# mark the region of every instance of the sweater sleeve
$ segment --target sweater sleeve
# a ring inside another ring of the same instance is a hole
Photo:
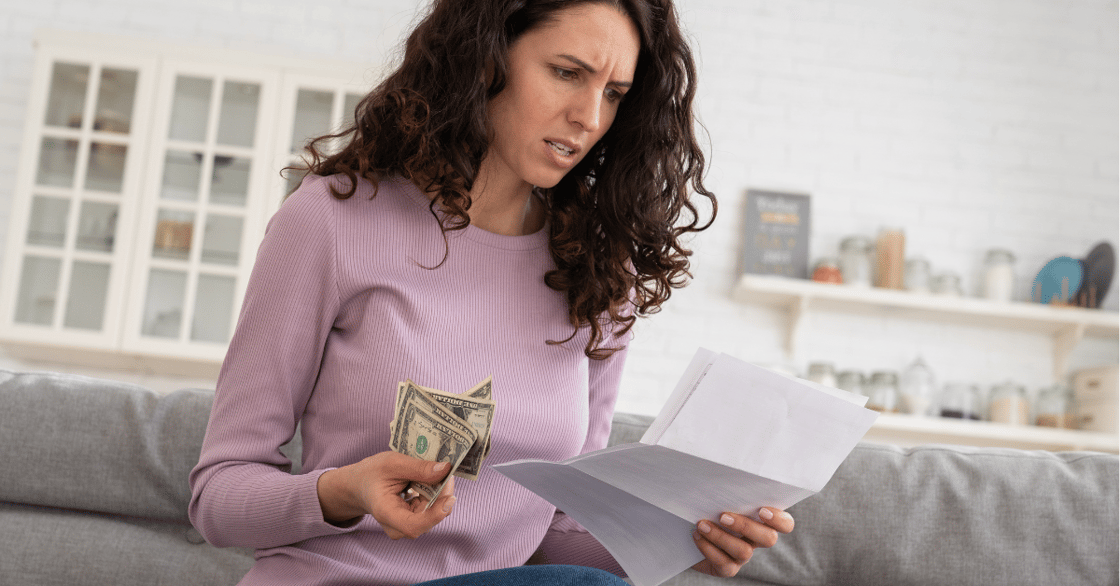
[[[309,177],[302,187],[289,197],[270,221],[249,280],[238,323],[221,370],[199,462],[190,474],[192,496],[188,511],[192,524],[213,545],[263,548],[290,544],[309,538],[347,531],[324,521],[318,498],[317,481],[325,469],[290,475],[291,462],[279,451],[293,436],[316,380],[326,340],[340,306],[337,278],[334,211],[323,180]]]
[[[631,333],[627,333],[614,339],[623,348],[605,360],[591,360],[589,367],[589,422],[587,438],[580,453],[585,453],[605,448],[609,438],[613,414]],[[594,567],[625,577],[625,571],[597,539],[578,523],[562,512],[557,511],[538,551],[548,563],[578,565]]]

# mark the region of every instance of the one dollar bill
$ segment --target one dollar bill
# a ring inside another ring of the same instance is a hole
[[[441,406],[427,393],[409,381],[402,387],[402,395],[398,401],[398,412],[394,420],[390,446],[393,451],[428,461],[449,463],[451,472],[456,469],[477,439],[477,435],[469,425]],[[428,500],[426,508],[430,507],[452,477],[450,471],[436,486],[414,482],[409,487]]]
[[[410,380],[398,383],[395,417],[390,424],[391,437],[390,448],[400,453],[430,461],[442,461],[451,463],[450,473],[437,485],[431,486],[413,482],[410,486],[415,492],[427,498],[429,507],[453,475],[472,480],[477,479],[490,448],[490,434],[494,418],[495,404],[492,398],[492,377],[488,378],[463,394],[454,394],[419,385]]]

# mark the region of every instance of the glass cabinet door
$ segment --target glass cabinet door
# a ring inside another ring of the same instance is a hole
[[[276,82],[259,71],[193,70],[187,67],[169,67],[163,73],[153,149],[155,160],[148,183],[150,195],[140,221],[137,271],[132,290],[142,292],[130,330],[135,344],[210,345],[212,349],[223,348],[231,336],[247,264],[252,262],[249,246],[254,246],[260,207],[262,173],[268,174],[266,154],[272,134],[267,132],[268,96]]]
[[[306,148],[311,140],[337,132],[347,127],[353,122],[356,108],[368,90],[364,86],[346,82],[341,78],[315,77],[303,75],[290,75],[285,78],[282,90],[280,113],[282,123],[279,129],[278,148],[274,155],[277,166],[284,169],[283,179],[275,188],[273,204],[269,209],[274,212],[280,201],[298,187],[306,173],[303,158],[307,153]],[[326,140],[317,143],[316,148],[322,153],[330,152],[338,147],[338,140]]]
[[[126,59],[70,59],[46,52],[40,54],[35,74],[43,79],[31,97],[28,124],[33,124],[32,144],[26,145],[13,205],[13,220],[24,219],[22,226],[14,222],[6,272],[15,280],[14,291],[5,293],[5,322],[33,338],[54,339],[59,331],[103,340],[107,345],[115,335],[128,258],[118,236],[119,227],[134,216],[139,185],[136,158],[144,150],[143,135],[135,121],[144,114],[136,105],[148,96],[153,63]],[[6,291],[13,282],[4,283]]]

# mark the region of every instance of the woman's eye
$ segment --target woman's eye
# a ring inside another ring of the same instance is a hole
[[[612,102],[620,102],[625,95],[617,90],[611,89],[607,89],[605,93],[606,93],[607,99]]]
[[[570,80],[575,79],[577,75],[574,70],[567,69],[559,67],[553,67],[554,71],[557,76],[561,79],[566,80]]]

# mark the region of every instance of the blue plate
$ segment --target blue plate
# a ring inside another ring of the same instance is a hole
[[[1066,256],[1061,256],[1048,261],[1035,278],[1032,289],[1032,299],[1037,302],[1048,304],[1054,302],[1069,303],[1078,292],[1084,279],[1085,269],[1082,261]]]

